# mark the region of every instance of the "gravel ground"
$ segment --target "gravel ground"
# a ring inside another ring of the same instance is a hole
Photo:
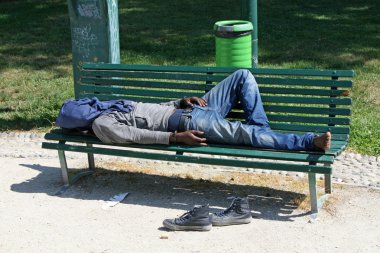
[[[348,152],[345,152],[335,160],[333,167],[333,183],[347,184],[351,185],[364,186],[374,188],[380,188],[380,157],[356,154]],[[44,134],[40,133],[26,132],[2,132],[0,135],[0,157],[23,158],[29,158],[36,157],[44,159],[57,158],[57,152],[54,150],[41,149],[41,144]],[[295,177],[306,177],[305,173],[274,171],[255,169],[248,169],[250,172],[264,174],[283,174]],[[73,159],[83,157],[82,154],[67,152],[67,159]],[[159,161],[156,163],[165,163],[165,166],[170,167],[178,167],[176,163],[170,162],[169,163]],[[95,156],[101,160],[113,159],[116,157],[102,156]],[[241,168],[236,169],[241,170]]]

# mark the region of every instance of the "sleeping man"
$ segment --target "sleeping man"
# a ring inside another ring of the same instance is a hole
[[[257,84],[252,74],[247,70],[238,70],[222,81],[201,98],[195,97],[185,98],[161,104],[130,102],[130,111],[111,110],[102,114],[93,121],[92,128],[96,136],[105,143],[170,144],[176,143],[190,145],[205,146],[209,143],[251,146],[255,148],[260,148],[284,150],[316,150],[325,151],[330,148],[331,138],[331,132],[319,136],[313,133],[306,133],[302,135],[275,132],[271,130],[262,102]],[[246,122],[225,120],[225,118],[239,100],[244,111]]]

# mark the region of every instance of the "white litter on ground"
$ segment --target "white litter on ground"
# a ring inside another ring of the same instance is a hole
[[[120,193],[112,197],[107,201],[101,201],[103,202],[102,209],[106,210],[107,209],[111,207],[113,207],[125,199],[125,197],[130,193],[126,192],[124,193]]]

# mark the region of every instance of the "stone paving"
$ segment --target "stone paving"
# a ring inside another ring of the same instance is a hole
[[[380,188],[380,157],[357,154],[348,152],[345,152],[337,158],[333,166],[334,171],[333,176],[333,182],[338,183],[363,186],[376,188]],[[47,150],[41,148],[41,143],[43,140],[43,133],[25,132],[0,132],[0,164],[2,157],[26,158],[31,157],[35,157],[43,159],[58,159],[56,150]],[[300,173],[262,170],[258,169],[247,169],[253,173],[272,174],[284,174],[289,176],[300,177],[306,176],[306,173]],[[73,159],[83,157],[83,154],[68,152],[66,157],[69,159]],[[165,162],[169,166],[177,166],[177,164],[172,162]],[[107,158],[112,159],[112,156]]]

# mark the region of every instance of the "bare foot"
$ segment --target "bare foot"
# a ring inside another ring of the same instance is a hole
[[[320,136],[316,136],[313,141],[314,146],[318,149],[325,151],[329,149],[330,149],[331,141],[331,133],[329,131],[324,134]]]

